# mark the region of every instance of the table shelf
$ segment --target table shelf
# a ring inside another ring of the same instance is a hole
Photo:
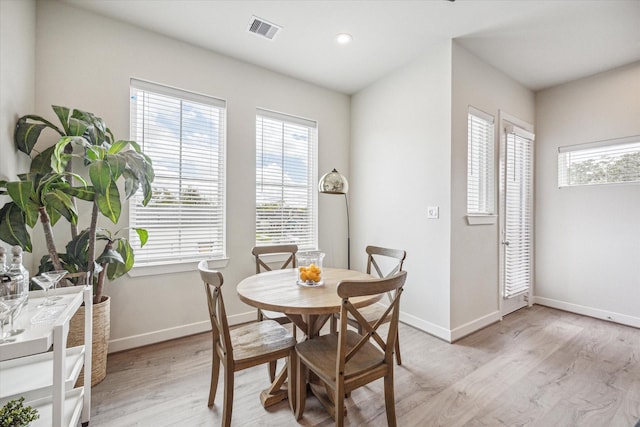
[[[15,327],[26,330],[15,337],[15,341],[0,345],[0,405],[11,400],[25,396],[25,403],[38,410],[40,418],[30,425],[35,426],[60,427],[65,426],[76,427],[79,422],[88,423],[90,417],[92,317],[92,287],[76,286],[56,290],[55,295],[60,297],[55,305],[38,307],[44,298],[44,293],[40,291],[29,292],[29,303],[15,320]],[[85,324],[84,345],[67,349],[66,344],[71,318],[83,303],[85,304]],[[73,388],[83,366],[85,370],[84,387]]]
[[[0,405],[4,405],[9,401],[23,396],[28,401],[37,399],[52,395],[53,375],[53,352],[47,352],[0,362],[0,369],[2,380],[0,384]],[[84,345],[68,349],[66,353],[65,374],[65,387],[67,391],[73,389],[82,368],[84,360]]]
[[[61,425],[77,427],[82,412],[85,395],[83,386],[66,392],[64,402],[64,408]],[[52,396],[48,396],[37,400],[31,401],[25,403],[38,411],[39,418],[31,423],[29,427],[51,427],[53,416],[53,403]]]

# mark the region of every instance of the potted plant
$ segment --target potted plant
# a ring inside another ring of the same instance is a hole
[[[152,195],[151,184],[154,178],[152,162],[134,141],[116,140],[102,119],[89,112],[57,106],[52,106],[60,122],[60,128],[41,116],[27,115],[18,119],[14,136],[17,148],[32,157],[30,172],[18,176],[18,181],[0,181],[0,194],[7,194],[12,199],[0,209],[0,239],[12,245],[19,245],[26,251],[32,251],[31,240],[27,228],[33,228],[41,220],[48,253],[40,263],[40,272],[52,269],[65,269],[71,272],[85,272],[94,289],[94,342],[100,338],[102,327],[96,330],[95,326],[105,325],[104,348],[94,348],[94,359],[103,353],[105,362],[109,327],[109,299],[103,294],[105,280],[120,277],[132,268],[134,261],[134,252],[127,238],[99,227],[98,218],[103,215],[116,225],[119,219],[123,202],[142,189],[142,204],[146,206]],[[62,217],[69,221],[71,238],[63,254],[56,249],[52,227]],[[34,149],[44,129],[51,129],[59,135],[58,143],[40,152]],[[90,204],[89,228],[80,232],[77,228],[78,218],[77,199]],[[135,229],[142,246],[147,242],[147,232],[143,229]],[[103,370],[104,374],[96,375],[96,381],[101,380],[106,372],[106,364],[99,361],[93,365]],[[95,319],[102,313],[107,316],[107,321]],[[100,254],[96,257],[98,243],[103,243]],[[118,186],[121,181],[124,185],[124,194]],[[82,174],[75,173],[74,168],[80,167]]]
[[[29,425],[33,421],[39,418],[38,411],[30,406],[23,406],[24,398],[23,396],[18,399],[12,400],[6,403],[4,406],[0,407],[0,427],[24,427]]]

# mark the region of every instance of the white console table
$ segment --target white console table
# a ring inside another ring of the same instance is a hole
[[[84,426],[89,423],[90,415],[91,380],[92,306],[92,288],[86,285],[57,289],[54,294],[61,297],[55,305],[37,308],[44,298],[43,291],[30,292],[29,303],[15,320],[15,327],[25,329],[23,333],[15,336],[15,342],[0,344],[0,406],[11,400],[25,396],[25,404],[37,409],[40,416],[31,426],[61,427],[65,426],[76,427],[80,420]],[[84,301],[85,307],[85,324],[84,345],[67,349],[66,345],[70,319]],[[76,382],[83,365],[85,373],[83,387],[74,388]]]

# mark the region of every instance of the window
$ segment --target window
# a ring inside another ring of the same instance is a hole
[[[601,184],[640,182],[640,136],[630,137],[571,146],[559,147],[558,152],[558,187]]]
[[[149,241],[140,249],[136,232],[129,233],[136,255],[136,265],[172,264],[203,259],[223,258],[225,254],[225,101],[133,79],[131,83],[131,136],[152,160],[155,172],[155,179],[152,185],[153,196],[147,207],[142,207],[140,195],[132,197],[130,205],[130,226],[148,229]]]
[[[265,110],[258,109],[256,117],[256,245],[265,245],[290,243],[297,244],[300,249],[317,249],[317,200],[316,177],[317,127],[316,122]]]
[[[471,215],[491,215],[495,213],[494,197],[495,193],[494,180],[494,117],[472,107],[469,107],[468,116],[468,147],[467,182],[467,213]]]

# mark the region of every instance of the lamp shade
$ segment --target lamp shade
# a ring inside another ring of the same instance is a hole
[[[336,194],[347,194],[349,186],[347,179],[334,168],[332,171],[322,176],[319,182],[319,193]]]

